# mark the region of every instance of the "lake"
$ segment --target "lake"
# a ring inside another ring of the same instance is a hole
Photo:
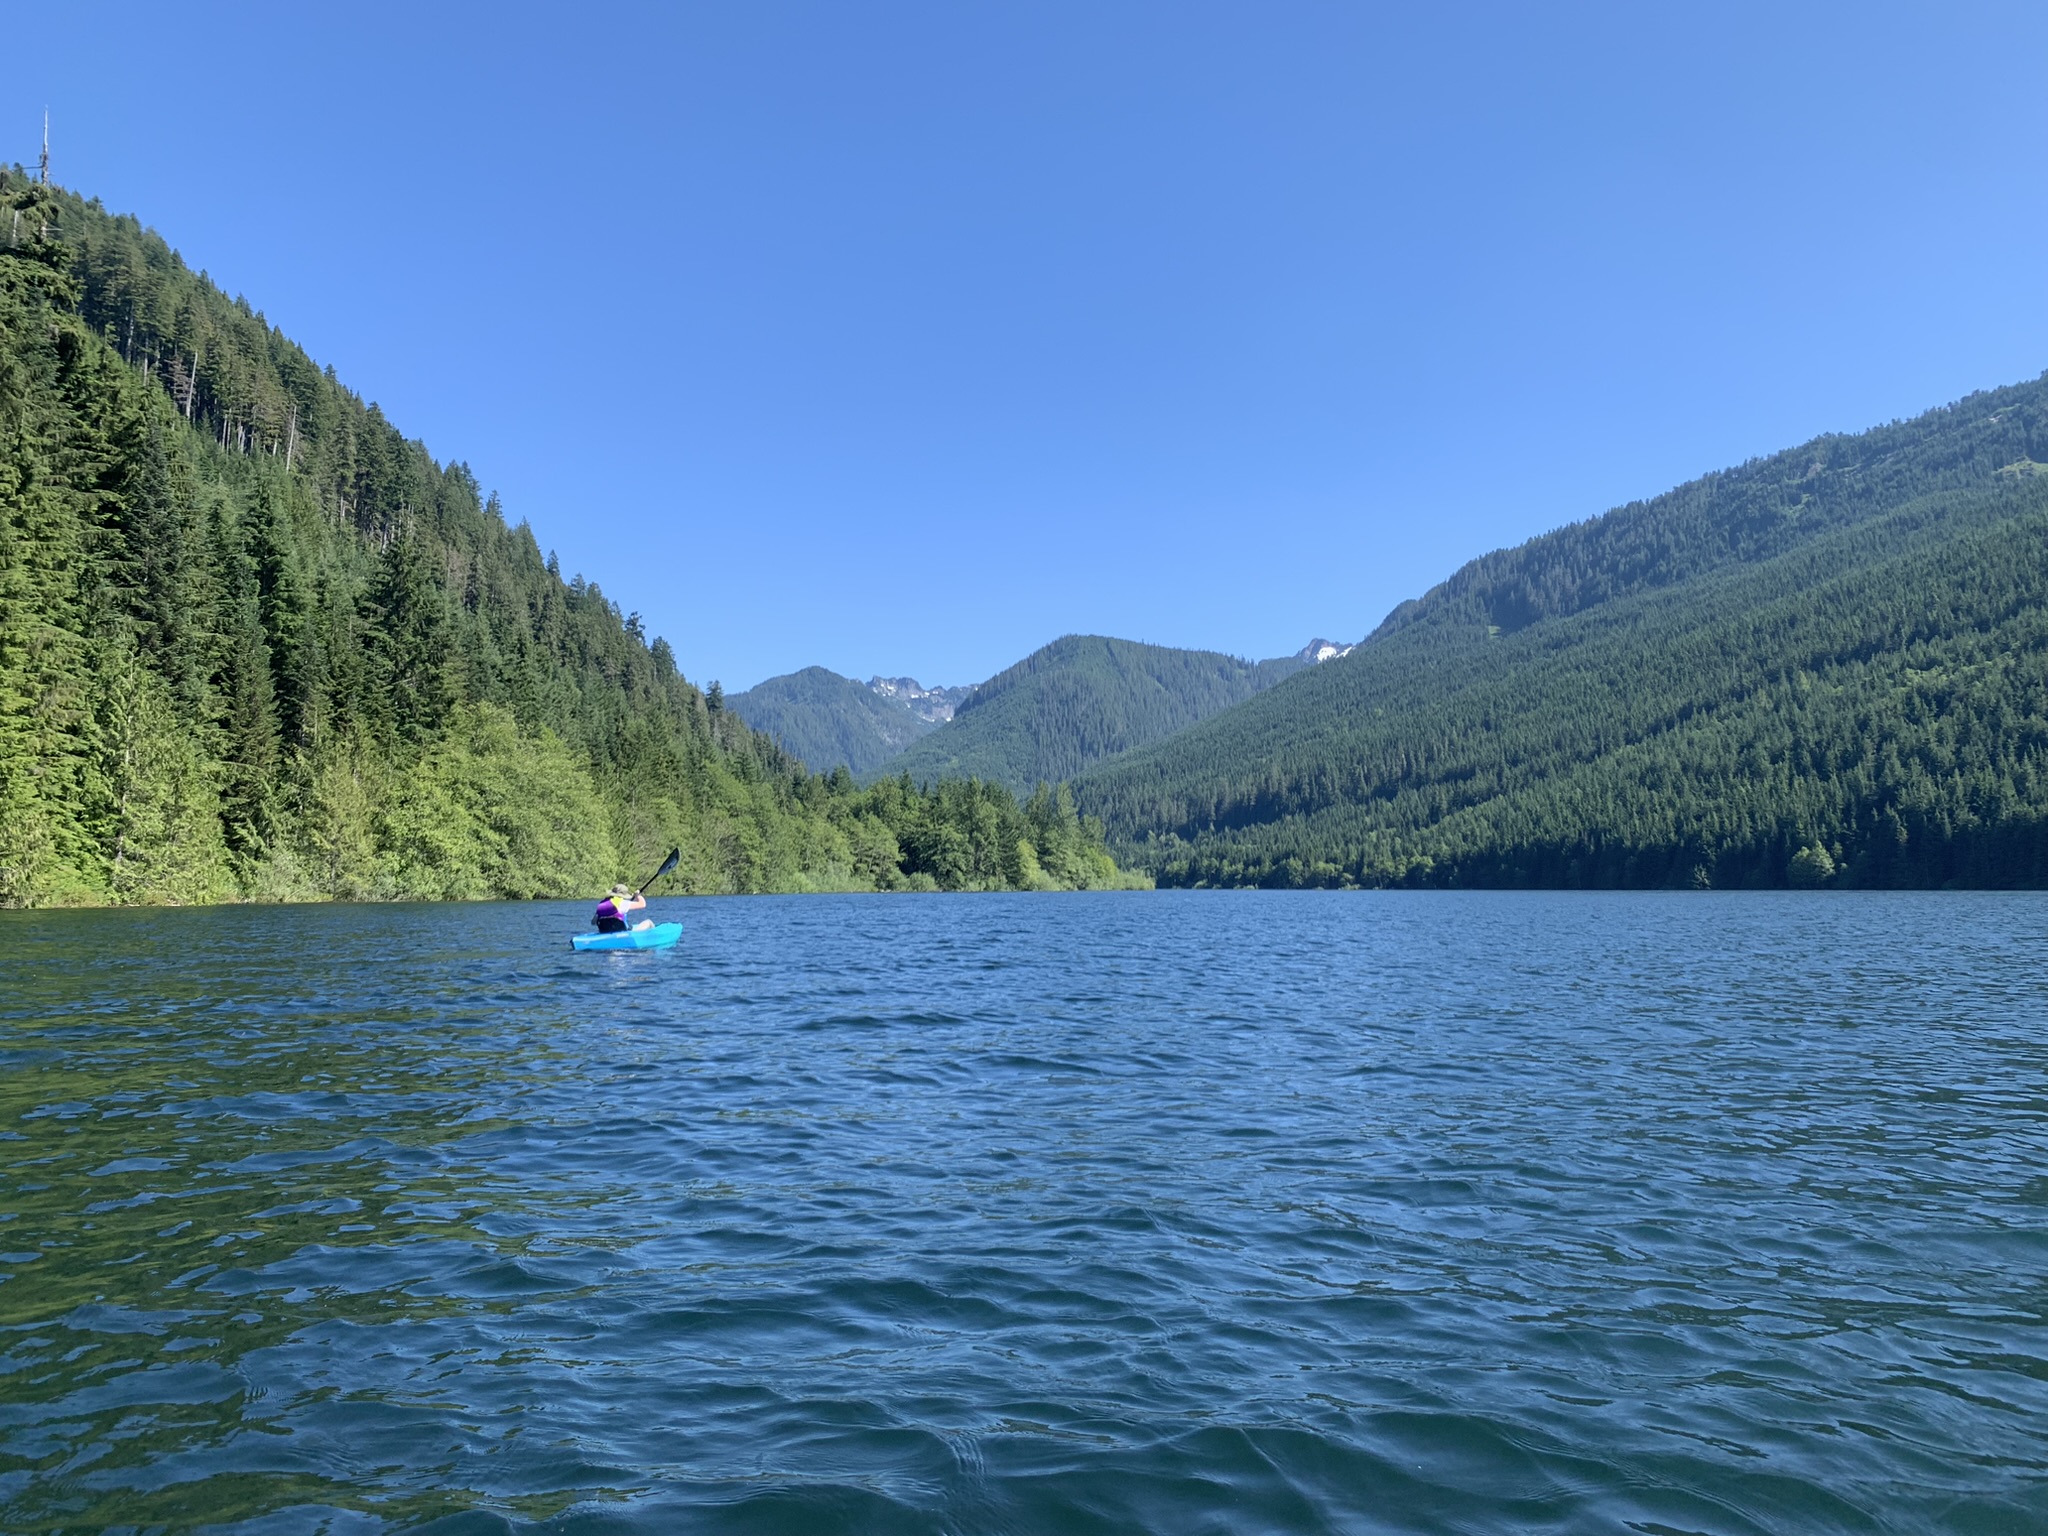
[[[585,906],[335,907],[0,914],[0,1529],[503,1532],[2035,1532],[2048,1530],[2048,898],[2030,895],[1194,893],[656,900],[687,929],[668,953],[571,955]]]

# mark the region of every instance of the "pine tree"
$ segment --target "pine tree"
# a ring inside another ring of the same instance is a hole
[[[128,636],[110,640],[97,660],[91,698],[92,754],[83,782],[81,815],[100,855],[99,882],[114,900],[185,903],[215,900],[230,889],[219,802],[208,767],[170,702],[168,686],[142,660]]]
[[[449,671],[449,620],[444,595],[433,575],[423,540],[408,527],[392,539],[385,551],[372,593],[378,689],[397,739],[416,750],[425,745],[449,716],[454,698]]]
[[[213,549],[216,578],[222,594],[220,633],[212,689],[218,703],[222,814],[228,847],[242,873],[248,876],[267,851],[274,835],[283,754],[274,694],[272,653],[262,623],[260,590],[254,562],[246,551],[244,530],[230,507],[215,508]]]
[[[314,744],[326,705],[323,655],[315,620],[313,587],[304,574],[300,541],[289,511],[289,485],[281,474],[263,472],[256,477],[248,519],[250,560],[256,585],[259,619],[272,659],[272,687],[282,741],[291,749],[304,749]]]

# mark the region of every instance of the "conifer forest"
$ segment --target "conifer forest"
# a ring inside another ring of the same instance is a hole
[[[1116,851],[1167,884],[1244,886],[1767,887],[2037,886],[2048,882],[2048,378],[1980,393],[1908,421],[1818,439],[1472,561],[1422,598],[1399,606],[1358,648],[1162,742],[1104,763],[1074,781],[1083,807],[1105,818]]]
[[[0,186],[0,905],[347,899],[475,899],[587,894],[648,873],[672,845],[684,853],[670,889],[692,892],[1070,888],[1127,883],[1063,788],[1028,796],[975,780],[857,786],[846,773],[815,774],[683,676],[669,647],[589,581],[564,574],[461,462],[439,462],[238,298],[230,299],[149,229],[14,168]]]

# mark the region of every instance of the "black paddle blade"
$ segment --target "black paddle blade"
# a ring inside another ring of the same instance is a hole
[[[672,850],[656,872],[640,889],[643,893],[664,876],[671,872],[679,864],[680,852],[679,847]]]

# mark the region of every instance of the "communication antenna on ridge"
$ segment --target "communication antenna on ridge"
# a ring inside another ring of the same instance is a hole
[[[39,170],[39,181],[46,186],[49,181],[49,113],[47,107],[44,115],[43,134]]]

